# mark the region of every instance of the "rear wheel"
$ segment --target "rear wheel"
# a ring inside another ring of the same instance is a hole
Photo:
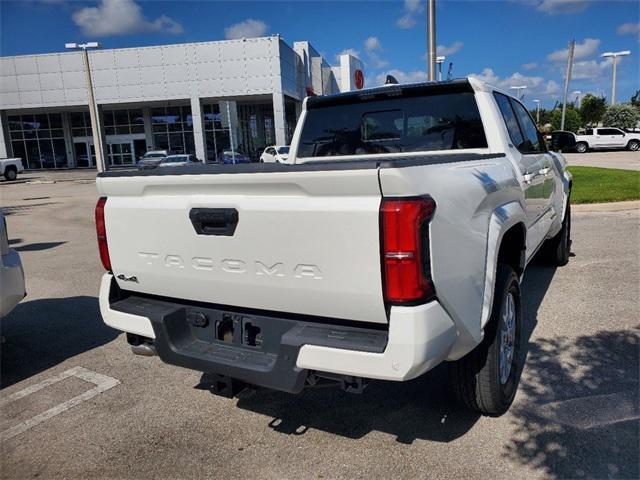
[[[588,145],[584,142],[578,142],[575,147],[577,153],[583,153],[587,152],[588,148]]]
[[[5,169],[4,176],[6,180],[11,181],[15,180],[17,177],[17,170],[14,166],[10,166]]]
[[[461,359],[450,364],[449,372],[453,391],[459,403],[473,411],[486,415],[497,416],[506,412],[514,399],[520,376],[520,346],[522,315],[520,287],[517,274],[510,265],[498,264],[497,276],[491,317],[485,329],[485,336],[481,344]]]
[[[627,149],[631,151],[637,151],[640,147],[640,141],[636,140],[630,140],[627,145]]]

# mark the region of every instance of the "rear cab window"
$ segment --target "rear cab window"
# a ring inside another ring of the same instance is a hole
[[[298,145],[297,157],[306,158],[398,153],[487,148],[487,142],[475,96],[469,84],[461,84],[445,88],[426,85],[406,87],[385,87],[374,91],[322,99],[309,99],[305,118]]]

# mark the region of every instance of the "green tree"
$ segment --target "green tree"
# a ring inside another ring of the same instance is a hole
[[[597,97],[591,94],[587,94],[582,100],[579,112],[583,121],[586,126],[595,126],[600,122],[606,111],[606,102],[604,97]]]
[[[579,113],[575,110],[571,108],[567,108],[566,113],[564,131],[570,131],[575,133],[579,130],[583,123]],[[551,115],[551,124],[553,130],[560,130],[562,113],[561,108],[553,111]]]
[[[631,105],[637,108],[640,108],[640,90],[637,90],[630,100]]]
[[[630,104],[617,104],[615,105],[609,106],[602,120],[604,126],[613,127],[624,129],[628,129],[635,128],[640,122],[640,112]]]

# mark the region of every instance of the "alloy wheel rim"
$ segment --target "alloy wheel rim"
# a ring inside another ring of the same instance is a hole
[[[502,309],[500,323],[500,341],[499,364],[500,381],[503,385],[507,383],[510,375],[513,363],[515,348],[516,314],[515,299],[513,293],[509,292],[507,295]]]

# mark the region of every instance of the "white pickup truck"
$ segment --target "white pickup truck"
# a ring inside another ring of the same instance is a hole
[[[632,151],[637,151],[640,147],[640,133],[629,133],[617,128],[607,127],[599,127],[586,129],[585,133],[576,135],[576,143],[575,150],[579,153],[584,153],[589,150],[602,149],[626,149]]]
[[[244,383],[293,392],[321,381],[338,381],[347,391],[360,391],[369,379],[404,381],[420,376],[442,362],[449,362],[453,388],[461,402],[472,410],[491,415],[504,413],[514,398],[522,366],[522,316],[520,284],[529,261],[542,246],[549,262],[559,266],[568,262],[570,243],[569,197],[572,180],[561,155],[549,153],[526,108],[507,93],[473,79],[426,84],[394,85],[331,96],[307,98],[290,147],[291,164],[201,165],[136,172],[106,172],[98,175],[97,186],[101,197],[95,210],[100,255],[106,271],[100,287],[100,309],[106,324],[126,332],[135,354],[158,354],[164,362],[208,373],[214,390],[228,394]]]
[[[18,173],[22,173],[24,171],[24,167],[20,158],[10,158],[6,159],[0,159],[0,175],[4,176],[6,180],[11,181],[16,179]]]

